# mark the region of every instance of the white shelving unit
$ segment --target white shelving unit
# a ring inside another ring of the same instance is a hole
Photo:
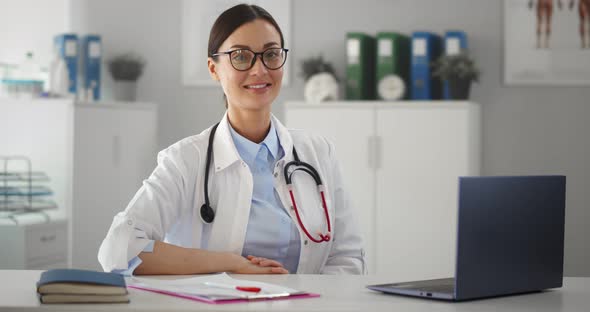
[[[98,248],[115,214],[124,209],[131,196],[155,166],[157,112],[156,105],[148,103],[128,103],[112,102],[78,103],[72,100],[16,100],[0,99],[0,155],[25,155],[31,159],[33,169],[45,172],[50,179],[49,184],[54,193],[53,199],[59,208],[46,212],[47,216],[18,216],[24,221],[12,223],[8,220],[0,220],[0,243],[2,268],[38,269],[59,266],[72,266],[76,268],[99,269],[97,258]],[[53,261],[29,261],[28,255],[34,254],[35,259],[46,257],[50,259],[57,252],[63,256]],[[47,244],[52,248],[39,248]]]
[[[285,122],[288,127],[305,129],[324,136],[334,143],[346,183],[359,218],[368,258],[369,274],[391,274],[399,281],[453,276],[454,271],[458,176],[480,175],[480,105],[471,102],[423,101],[384,102],[378,101],[347,101],[343,102],[328,102],[316,105],[300,102],[287,102],[285,109]]]

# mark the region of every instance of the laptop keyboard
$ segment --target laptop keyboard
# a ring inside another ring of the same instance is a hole
[[[444,279],[440,279],[412,282],[392,284],[390,285],[395,288],[413,289],[427,292],[450,293],[454,293],[454,278],[448,278]]]
[[[454,285],[431,285],[433,286],[422,287],[418,289],[421,290],[428,292],[448,293],[454,293]]]

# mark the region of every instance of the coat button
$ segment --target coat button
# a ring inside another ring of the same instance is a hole
[[[305,240],[304,243],[304,245],[308,245],[308,240]]]
[[[275,172],[274,175],[275,178],[278,177],[278,172]]]
[[[127,223],[128,225],[132,225],[134,223],[130,220],[128,220]]]

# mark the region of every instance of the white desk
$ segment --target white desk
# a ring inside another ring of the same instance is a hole
[[[542,312],[547,311],[586,311],[590,300],[590,278],[564,278],[564,288],[537,293],[503,297],[458,303],[451,303],[418,298],[410,298],[383,294],[367,290],[364,286],[368,284],[391,282],[387,278],[375,276],[276,275],[272,276],[239,275],[234,277],[246,279],[257,280],[279,284],[294,288],[320,293],[320,298],[266,301],[220,305],[212,305],[133,289],[129,289],[131,304],[41,305],[36,297],[35,284],[42,271],[34,271],[0,270],[0,311],[319,311],[323,312],[328,311],[398,311],[402,312],[421,311],[530,311]]]

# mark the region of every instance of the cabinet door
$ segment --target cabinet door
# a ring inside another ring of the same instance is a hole
[[[377,109],[377,132],[380,139],[381,158],[377,172],[376,228],[377,273],[390,275],[397,281],[445,277],[453,277],[454,271],[458,185],[458,176],[477,174],[473,169],[470,158],[472,154],[470,134],[471,127],[469,110],[464,106],[459,107],[434,103],[427,105],[412,104]]]
[[[374,196],[374,170],[371,164],[372,158],[370,145],[374,136],[374,112],[371,106],[360,107],[353,105],[345,105],[329,104],[318,106],[303,104],[287,105],[285,112],[286,118],[286,125],[290,128],[299,128],[325,137],[335,145],[336,155],[340,164],[344,181],[356,215],[360,218],[358,223],[364,243],[369,273],[374,273],[374,209],[375,205]]]
[[[67,263],[67,258],[68,254],[67,249],[68,239],[67,235],[68,231],[68,224],[66,220],[53,220],[50,222],[33,224],[26,226],[25,234],[26,252],[26,267],[29,269],[53,268],[60,264]]]
[[[119,119],[118,130],[118,138],[119,142],[114,145],[119,150],[115,151],[117,165],[121,178],[119,182],[120,191],[123,208],[127,205],[142,184],[143,180],[146,179],[156,166],[157,148],[156,114],[155,110],[139,109],[135,110],[121,110],[117,114]]]
[[[79,106],[76,111],[74,187],[72,250],[72,267],[99,270],[100,268],[97,258],[98,249],[108,230],[116,213],[124,210],[128,203],[155,165],[156,153],[156,116],[155,111],[129,109],[113,106],[105,107]]]

